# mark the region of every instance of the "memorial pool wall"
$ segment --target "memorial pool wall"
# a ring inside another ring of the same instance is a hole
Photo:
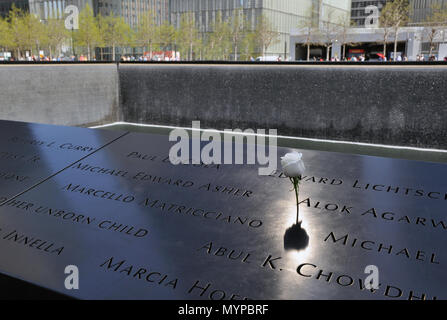
[[[0,66],[0,119],[5,120],[16,120],[21,121],[74,126],[100,124],[116,121],[119,117],[119,80],[116,64],[7,64]]]
[[[280,135],[443,149],[447,149],[447,65],[371,65],[283,64],[279,65],[255,64],[157,64],[110,63],[100,64],[0,65],[0,119],[28,121],[52,124],[86,126],[121,121],[135,123],[190,127],[193,120],[201,120],[201,128],[230,129],[277,129]]]

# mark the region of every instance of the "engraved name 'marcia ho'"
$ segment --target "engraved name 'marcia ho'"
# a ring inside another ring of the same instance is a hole
[[[138,281],[149,286],[155,286],[177,291],[182,290],[184,294],[188,294],[196,298],[200,297],[212,300],[249,300],[249,298],[240,294],[228,292],[214,287],[212,283],[199,280],[192,282],[186,283],[182,286],[179,278],[159,269],[146,266],[136,265],[131,263],[126,260],[121,260],[114,257],[110,257],[100,264],[99,267],[107,272],[113,272],[122,276],[126,276],[129,280]]]

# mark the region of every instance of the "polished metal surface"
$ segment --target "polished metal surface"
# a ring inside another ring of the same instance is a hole
[[[0,207],[0,272],[79,298],[166,299],[405,299],[414,298],[445,299],[447,253],[445,249],[446,220],[445,215],[447,166],[440,164],[305,150],[301,150],[307,169],[300,186],[300,225],[296,225],[296,205],[291,183],[277,171],[268,176],[259,176],[256,165],[171,165],[167,159],[170,146],[167,136],[129,133],[81,160],[64,158],[66,153],[47,150],[39,145],[34,150],[42,157],[43,175],[56,172],[57,168],[76,163],[13,199],[4,201]],[[67,290],[64,285],[66,265],[77,265],[80,275],[79,290]],[[369,265],[378,266],[380,288],[372,291],[365,289],[365,268]],[[48,127],[46,137],[70,137],[72,128],[51,133],[52,127]],[[107,143],[102,133],[85,139],[81,144]],[[11,197],[7,187],[2,181],[0,197]],[[37,140],[44,140],[40,132],[30,130],[30,136]],[[278,148],[278,159],[291,149]],[[34,171],[23,166],[13,167],[30,173]],[[12,166],[14,161],[3,159],[2,164]],[[14,124],[2,122],[1,127],[10,126],[12,132]],[[82,138],[82,133],[72,138]]]
[[[38,183],[61,170],[70,164],[96,151],[101,147],[123,134],[122,132],[112,132],[105,130],[95,130],[72,127],[66,127],[9,121],[0,121],[0,194],[4,197],[11,197]],[[0,202],[4,201],[0,197]]]

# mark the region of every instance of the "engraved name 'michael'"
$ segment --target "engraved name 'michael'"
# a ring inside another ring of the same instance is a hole
[[[46,253],[59,255],[63,253],[64,247],[62,246],[58,246],[51,242],[22,234],[20,234],[15,230],[10,232],[3,237],[2,240],[12,241],[16,243],[24,245],[24,246],[38,250],[41,250]]]
[[[122,171],[124,170],[106,168],[83,163],[79,163],[75,164],[70,168],[95,173],[109,175],[113,176],[126,177],[128,173],[127,171]]]
[[[135,200],[135,197],[132,195],[128,195],[116,193],[84,186],[83,186],[70,183],[62,188],[62,190],[72,192],[76,192],[81,194],[104,199],[118,201],[126,203],[129,203]]]
[[[349,236],[349,233],[337,238],[334,232],[330,232],[328,236],[324,240],[324,242],[329,242],[341,244],[345,246],[354,248],[355,247],[360,248],[367,251],[373,251],[398,257],[402,257],[410,260],[410,259],[423,262],[426,261],[433,264],[440,264],[440,262],[436,260],[436,254],[434,253],[429,254],[430,258],[426,256],[426,252],[421,250],[412,251],[407,248],[393,247],[393,245],[380,243],[372,240],[363,240]]]

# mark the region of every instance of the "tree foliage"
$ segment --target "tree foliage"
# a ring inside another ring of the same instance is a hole
[[[279,32],[275,31],[268,17],[263,13],[258,19],[255,30],[254,29],[255,35],[255,40],[259,47],[261,48],[262,56],[265,56],[266,52],[270,46],[279,43]]]
[[[387,39],[391,31],[394,35],[394,58],[396,58],[397,50],[398,35],[401,28],[407,24],[409,20],[410,6],[408,0],[395,0],[391,2],[387,2],[383,8],[382,7],[381,15],[379,19],[380,26],[384,29],[384,56],[386,53],[386,47]]]
[[[87,57],[89,61],[92,58],[94,53],[94,48],[102,45],[103,40],[100,33],[99,28],[98,20],[94,16],[92,8],[87,4],[84,8],[79,15],[79,30],[75,30],[75,42],[78,47],[84,48],[87,53]]]
[[[66,30],[63,19],[51,18],[47,20],[40,21],[38,17],[20,10],[13,6],[7,18],[0,20],[0,49],[11,51],[16,58],[23,58],[27,54],[34,55],[43,49],[50,58],[64,54],[86,55],[89,60],[96,58],[96,48],[100,49],[100,59],[104,58],[104,51],[107,47],[111,53],[112,59],[116,59],[118,48],[136,47],[145,49],[152,53],[156,50],[179,50],[183,60],[205,59],[210,60],[234,60],[249,59],[256,55],[264,55],[270,47],[278,42],[279,34],[273,27],[268,18],[263,14],[253,26],[248,20],[242,9],[236,9],[230,17],[224,19],[221,11],[217,12],[210,24],[210,30],[199,30],[194,14],[190,12],[182,14],[178,29],[168,22],[157,24],[154,13],[148,11],[138,17],[138,24],[133,30],[123,18],[112,14],[95,16],[91,7],[87,4],[79,15],[79,29],[73,30]]]

